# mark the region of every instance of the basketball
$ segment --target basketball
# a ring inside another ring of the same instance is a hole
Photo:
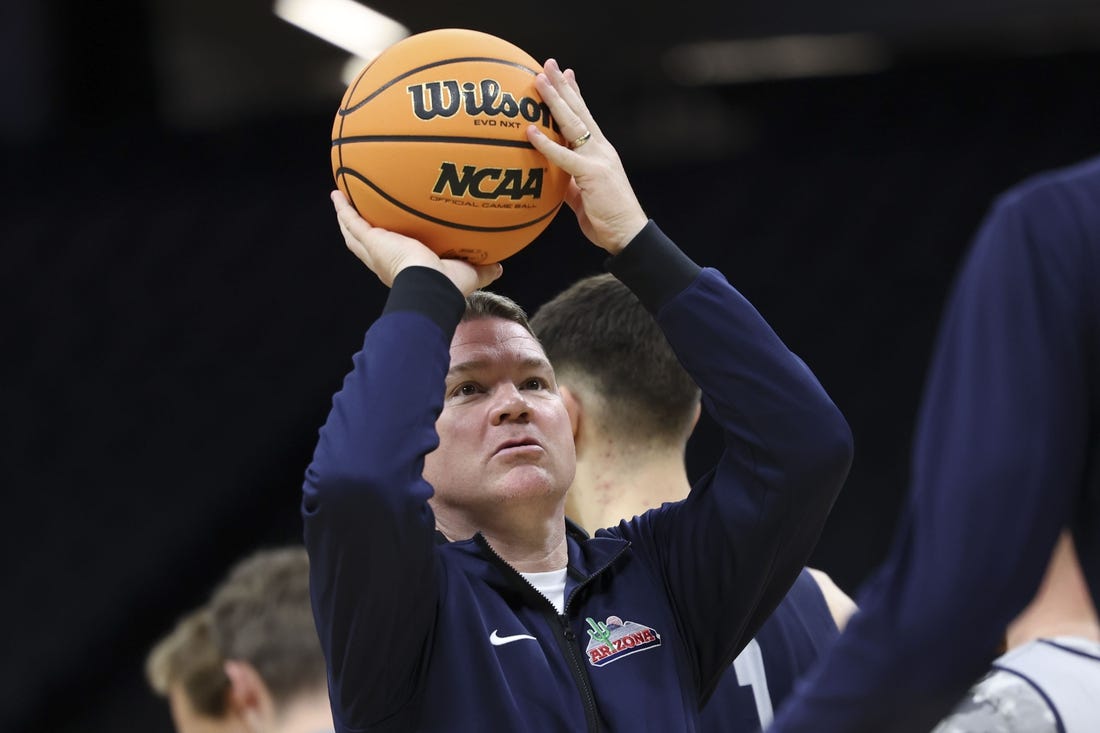
[[[410,36],[387,48],[361,71],[347,89],[335,118],[332,134],[331,162],[336,184],[363,218],[371,224],[415,238],[441,256],[485,264],[501,261],[527,246],[550,223],[562,204],[570,175],[551,163],[528,142],[524,128],[533,123],[552,139],[565,144],[559,129],[535,89],[534,80],[542,65],[513,44],[489,34],[465,29],[438,29]]]

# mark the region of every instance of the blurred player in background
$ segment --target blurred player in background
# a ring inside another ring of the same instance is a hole
[[[970,690],[952,714],[935,729],[934,733],[1077,733],[1097,730],[1100,701],[1100,623],[1083,576],[1070,533],[1064,532],[1059,540],[1037,596],[1010,626],[1006,635],[1007,652],[994,661],[992,671]]]
[[[184,617],[170,634],[156,645],[147,659],[147,677],[154,691],[168,699],[174,724],[179,733],[325,733],[333,729],[327,693],[324,662],[313,622],[308,585],[308,558],[302,546],[259,551],[237,564],[214,591],[209,603]]]
[[[986,219],[960,271],[948,301],[931,365],[915,436],[910,494],[892,551],[858,596],[861,610],[777,718],[773,732],[848,733],[930,731],[987,669],[1009,624],[1036,595],[1059,536],[1068,529],[1094,613],[1100,594],[1100,158],[1037,176],[1001,196]],[[1068,663],[1063,680],[1098,670],[1094,654],[1050,654],[1045,645],[1031,648],[1053,666]],[[1085,729],[1100,731],[1100,698],[1095,698]]]
[[[691,489],[685,465],[686,444],[701,413],[700,391],[672,352],[667,340],[637,297],[611,274],[583,278],[539,308],[530,323],[552,363],[573,428],[577,457],[577,472],[566,499],[566,513],[591,534],[664,504],[685,499]],[[793,587],[725,675],[702,712],[703,731],[754,731],[771,723],[774,710],[839,631],[856,606],[824,572],[803,570]]]

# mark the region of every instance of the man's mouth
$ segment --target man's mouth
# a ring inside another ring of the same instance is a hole
[[[505,441],[498,446],[493,454],[510,453],[521,453],[530,450],[541,450],[541,446],[537,441],[530,439],[514,439]]]

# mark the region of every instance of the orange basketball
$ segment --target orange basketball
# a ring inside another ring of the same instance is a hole
[[[440,29],[413,35],[391,46],[364,68],[347,89],[335,119],[332,135],[332,166],[337,185],[368,223],[416,238],[444,257],[460,258],[479,265],[500,261],[524,248],[550,223],[562,202],[570,175],[553,165],[526,140],[525,127],[533,123],[554,140],[564,142],[559,129],[535,89],[534,80],[541,67],[531,56],[509,42],[485,33],[463,29]]]

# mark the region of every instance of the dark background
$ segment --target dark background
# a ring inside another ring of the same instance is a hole
[[[366,327],[382,306],[385,290],[344,248],[330,206],[329,136],[345,53],[274,17],[270,2],[219,0],[95,3],[7,0],[0,11],[0,215],[4,439],[0,462],[4,495],[0,731],[169,731],[167,707],[144,687],[144,654],[184,610],[199,604],[231,563],[254,548],[299,540],[298,492],[318,428]],[[432,1],[376,3],[414,32],[451,25],[478,28],[574,67],[591,108],[622,155],[647,212],[698,262],[718,267],[755,303],[789,345],[809,363],[849,419],[856,439],[856,462],[813,560],[852,594],[887,549],[906,479],[910,432],[941,303],[960,256],[995,194],[1026,176],[1100,153],[1100,11],[1088,0],[802,2],[676,3],[674,11],[633,3],[512,5]],[[883,64],[869,73],[690,87],[676,84],[661,61],[669,48],[686,41],[850,32],[864,33],[883,49]],[[582,240],[571,214],[563,212],[539,240],[507,262],[497,288],[533,309],[576,277],[601,270],[602,254]],[[696,475],[716,448],[706,422],[690,446],[689,467]]]

